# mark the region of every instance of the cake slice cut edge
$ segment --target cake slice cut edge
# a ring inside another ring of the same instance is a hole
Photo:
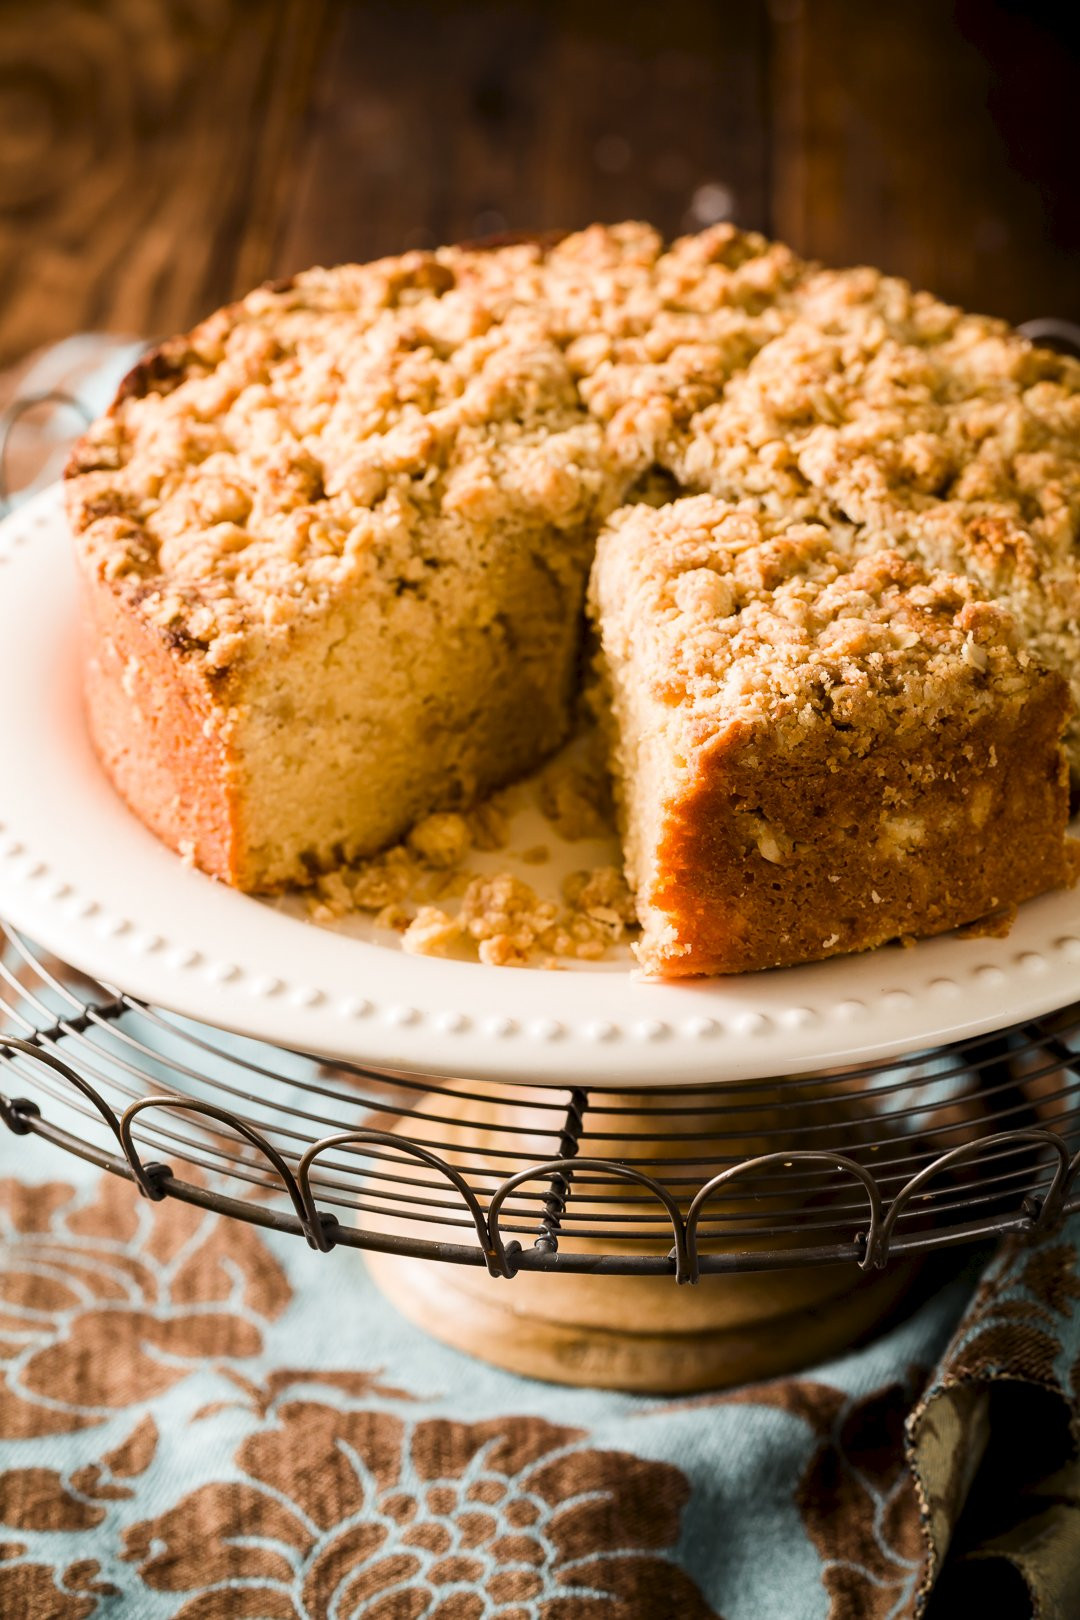
[[[895,940],[942,933],[1072,881],[1067,764],[1061,742],[1068,706],[1067,682],[1039,664],[1019,645],[1011,618],[963,577],[927,571],[887,549],[866,558],[845,552],[842,528],[773,519],[700,495],[657,509],[624,507],[601,532],[590,590],[629,879],[644,932],[636,953],[647,973],[663,977],[737,973],[851,953]]]

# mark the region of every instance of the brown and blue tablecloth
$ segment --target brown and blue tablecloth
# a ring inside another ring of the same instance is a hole
[[[151,1204],[120,1178],[81,1167],[35,1137],[0,1139],[0,1614],[7,1620],[495,1620],[892,1620],[918,1613],[961,1616],[981,1594],[989,1620],[1035,1613],[1059,1620],[1080,1616],[1080,1470],[1073,1459],[1080,1369],[1080,1220],[1032,1247],[969,1258],[873,1344],[801,1375],[728,1393],[668,1400],[568,1389],[522,1380],[459,1356],[407,1325],[376,1292],[354,1250],[319,1256],[298,1241],[168,1200]]]

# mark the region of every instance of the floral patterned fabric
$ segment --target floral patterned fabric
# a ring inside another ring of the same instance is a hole
[[[78,1166],[35,1138],[0,1138],[0,1615],[20,1620],[693,1620],[885,1620],[959,1613],[990,1590],[994,1620],[1034,1614],[1060,1620],[1080,1615],[1080,1472],[1072,1458],[1080,1392],[1080,1219],[1035,1246],[960,1261],[908,1316],[870,1346],[802,1375],[732,1392],[669,1400],[557,1388],[505,1375],[433,1343],[382,1302],[354,1251],[318,1256],[298,1241],[173,1202],[148,1203],[125,1181]]]

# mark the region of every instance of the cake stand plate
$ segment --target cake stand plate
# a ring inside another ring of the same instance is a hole
[[[54,486],[0,524],[0,915],[84,972],[148,1001],[198,1020],[312,1053],[424,1074],[662,1087],[799,1072],[881,1059],[1012,1025],[1068,1003],[1080,995],[1080,896],[1064,891],[1028,903],[1006,939],[949,937],[786,970],[679,984],[650,983],[634,972],[630,958],[552,972],[408,956],[393,933],[358,921],[330,929],[306,922],[302,903],[255,901],[188,869],[126,810],[97,765],[84,728],[80,702],[76,582],[59,489]],[[612,850],[575,844],[554,851],[554,872],[595,864]],[[511,850],[536,840],[527,827],[513,827]],[[499,869],[514,868],[504,851],[494,858]],[[536,884],[536,869],[522,864],[520,874]]]

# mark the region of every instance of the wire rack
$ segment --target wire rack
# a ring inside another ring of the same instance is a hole
[[[147,1199],[175,1198],[303,1238],[317,1251],[344,1245],[480,1266],[506,1278],[520,1271],[665,1274],[687,1283],[707,1274],[853,1261],[870,1270],[900,1255],[1005,1233],[1034,1234],[1080,1205],[1080,1004],[1000,1034],[897,1060],[824,1074],[672,1090],[595,1091],[584,1085],[504,1086],[375,1071],[360,1064],[332,1064],[185,1020],[85,978],[0,924],[0,1117],[15,1136],[31,1133],[135,1183]]]

